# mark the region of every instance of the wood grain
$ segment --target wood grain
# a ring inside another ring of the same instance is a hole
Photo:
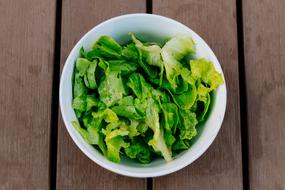
[[[248,110],[249,154],[249,177],[250,189],[254,190],[261,189],[285,190],[285,122],[285,35],[285,14],[284,10],[285,4],[284,0],[261,1],[256,0],[250,1],[243,1],[244,25],[245,63],[246,85],[248,104],[247,103]]]
[[[238,190],[242,189],[242,170],[240,138],[240,117],[239,94],[238,66],[237,55],[237,42],[236,19],[236,9],[234,0],[225,1],[221,0],[214,1],[210,0],[202,0],[198,1],[190,0],[173,1],[169,0],[157,0],[153,2],[153,13],[167,16],[175,19],[185,24],[201,35],[212,48],[216,54],[223,68],[226,80],[228,95],[227,109],[224,121],[220,132],[216,139],[207,152],[200,158],[192,164],[181,171],[175,173],[167,176],[154,179],[154,190],[182,189],[201,189],[205,190],[210,189],[225,189]]]
[[[0,0],[0,57],[1,61],[0,68],[1,72],[0,77],[0,119],[1,123],[0,132],[0,190],[13,189],[21,189],[25,190],[34,189],[49,189],[49,156],[51,116],[51,105],[52,85],[54,40],[55,18],[55,0],[32,0],[20,1]]]
[[[96,189],[100,190],[107,189],[125,190],[129,189],[132,190],[134,189],[139,190],[146,189],[146,179],[139,179],[124,177],[108,171],[99,166],[85,156],[76,146],[72,141],[71,137],[68,134],[61,118],[60,117],[58,129],[59,130],[58,137],[58,156],[57,179],[57,189],[67,189],[71,190],[73,189],[77,190],[84,189]],[[61,65],[62,67],[71,49],[82,36],[85,33],[94,26],[103,21],[114,16],[135,12],[146,12],[146,4],[145,0],[134,1],[130,0],[116,0],[118,1],[106,0],[103,1],[99,0],[63,0],[62,18]]]

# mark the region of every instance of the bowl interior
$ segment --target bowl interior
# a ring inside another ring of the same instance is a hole
[[[98,151],[90,145],[84,142],[79,133],[71,126],[71,121],[77,120],[74,112],[72,108],[72,75],[76,58],[79,56],[79,51],[82,46],[86,49],[90,49],[95,40],[104,35],[108,35],[112,37],[122,44],[130,40],[129,32],[135,33],[138,38],[142,40],[163,42],[173,36],[179,34],[190,34],[196,43],[196,57],[204,57],[212,61],[217,71],[223,75],[221,67],[215,55],[206,43],[194,32],[183,24],[168,18],[156,15],[140,14],[132,14],[113,18],[98,25],[91,30],[84,36],[80,40],[75,46],[68,57],[62,73],[60,85],[60,103],[62,115],[67,129],[70,135],[79,148],[92,160],[103,167],[119,174],[135,177],[151,177],[163,175],[179,170],[192,162],[200,156],[210,145],[216,136],[220,128],[224,116],[226,105],[226,88],[225,84],[221,85],[216,91],[215,96],[215,101],[211,104],[212,110],[203,126],[203,130],[191,148],[175,156],[173,161],[167,163],[162,159],[155,159],[152,163],[145,165],[140,164],[129,159],[123,158],[121,163],[117,164],[109,161]]]

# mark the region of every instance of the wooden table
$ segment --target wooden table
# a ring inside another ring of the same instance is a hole
[[[155,190],[182,189],[216,190],[239,190],[243,189],[264,190],[285,190],[285,184],[285,34],[285,0],[166,0],[28,0],[0,0],[0,72],[0,190],[62,189],[73,190],[90,189]],[[82,35],[94,26],[107,19],[119,15],[138,12],[159,14],[173,18],[189,26],[206,40],[216,54],[224,70],[228,91],[228,101],[225,119],[219,135],[206,153],[191,165],[180,171],[167,176],[150,179],[139,179],[124,177],[110,172],[100,167],[86,157],[71,140],[64,126],[58,107],[58,92],[60,72],[69,52]]]

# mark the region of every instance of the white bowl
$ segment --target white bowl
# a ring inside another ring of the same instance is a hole
[[[226,106],[226,84],[221,85],[216,91],[215,100],[211,105],[212,109],[204,125],[201,134],[193,145],[187,150],[174,157],[173,161],[167,163],[162,159],[157,159],[147,165],[140,164],[128,159],[123,158],[120,163],[114,163],[106,159],[101,153],[85,142],[80,135],[71,124],[72,121],[77,119],[72,108],[72,75],[76,58],[79,56],[79,51],[82,46],[86,49],[90,49],[94,41],[103,35],[109,35],[121,43],[127,42],[130,38],[127,32],[132,32],[136,34],[138,38],[144,40],[159,41],[167,39],[179,33],[186,33],[191,35],[196,44],[197,57],[204,57],[212,61],[216,70],[224,76],[220,65],[216,57],[213,52],[202,38],[188,27],[174,20],[162,16],[147,14],[129,14],[110,19],[96,26],[83,36],[71,51],[65,63],[61,77],[60,84],[60,104],[62,116],[66,127],[72,139],[84,154],[99,165],[113,172],[127,176],[136,177],[153,177],[165,175],[177,171],[190,164],[204,153],[214,140],[220,129],[224,117]]]

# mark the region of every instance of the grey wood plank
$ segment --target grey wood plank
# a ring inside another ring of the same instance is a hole
[[[54,48],[55,12],[56,4],[54,0],[34,0],[18,1],[0,0],[0,57],[1,61],[0,66],[0,119],[1,123],[0,132],[0,190],[17,189],[49,189],[49,159],[50,139],[52,88]]]
[[[249,181],[250,189],[254,190],[261,189],[270,189],[281,190],[285,189],[285,117],[285,37],[285,14],[284,9],[285,5],[285,1],[281,0],[263,1],[253,0],[251,1],[243,1],[245,64],[246,87],[247,93],[247,111],[248,125],[249,147]]]

